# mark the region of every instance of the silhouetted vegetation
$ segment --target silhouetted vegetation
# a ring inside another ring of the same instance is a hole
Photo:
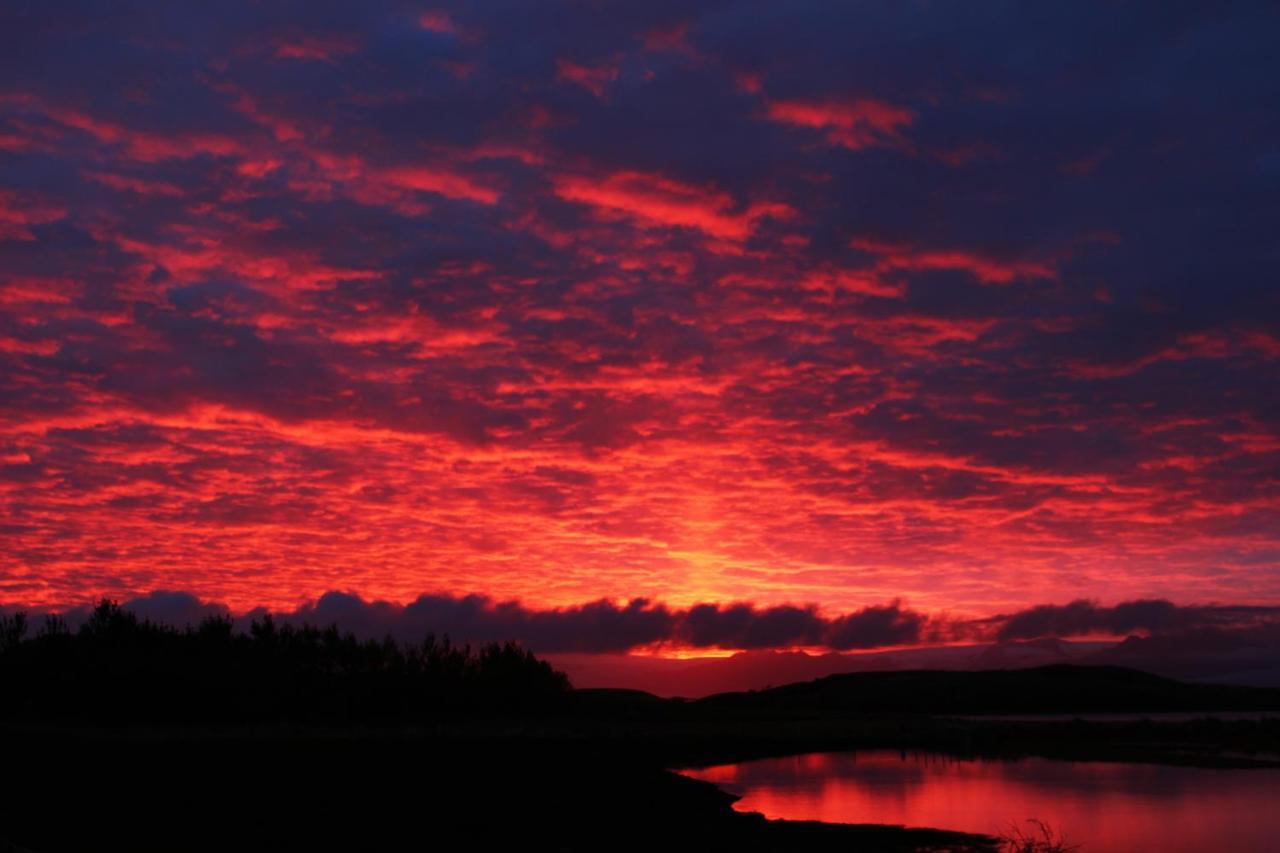
[[[1081,849],[1080,845],[1070,843],[1065,835],[1045,822],[1034,818],[1026,820],[1027,828],[1015,825],[999,837],[1004,853],[1073,853]]]
[[[32,636],[24,614],[0,618],[0,684],[5,685],[0,715],[10,718],[135,725],[162,724],[238,725],[289,721],[322,724],[407,723],[419,718],[466,712],[532,714],[556,707],[569,692],[568,678],[514,643],[484,645],[476,649],[428,636],[419,644],[361,640],[334,627],[323,629],[276,624],[269,616],[254,622],[247,634],[234,632],[230,619],[211,616],[196,627],[179,630],[141,620],[111,602],[103,600],[80,629],[72,633],[60,620],[49,620]]]

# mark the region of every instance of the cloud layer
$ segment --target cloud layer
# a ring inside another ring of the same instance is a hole
[[[1046,638],[1145,638],[1149,643],[1196,636],[1251,638],[1280,632],[1280,607],[1180,606],[1164,600],[1139,600],[1108,607],[1083,599],[1064,605],[1041,605],[1011,613],[976,619],[924,613],[894,601],[841,614],[828,614],[815,605],[697,604],[682,608],[641,598],[618,604],[604,599],[577,605],[542,609],[480,595],[422,594],[404,606],[335,590],[295,609],[270,611],[262,607],[234,614],[225,605],[204,601],[189,592],[157,591],[124,601],[121,606],[150,621],[177,627],[195,626],[209,616],[230,616],[241,631],[266,616],[294,625],[335,626],[364,638],[379,639],[388,636],[415,643],[430,634],[470,643],[517,641],[540,653],[621,653],[639,651],[667,653],[689,650],[768,650],[801,648],[842,652],[873,649]],[[74,629],[89,616],[89,604],[64,610],[60,615]],[[8,605],[1,612],[19,609]]]
[[[885,600],[977,618],[1070,599],[1280,602],[1280,328],[1274,224],[1280,216],[1280,19],[1268,3],[1060,4],[582,4],[228,3],[6,4],[0,22],[0,600],[59,609],[103,593],[126,599],[155,588],[183,589],[236,608],[291,609],[336,588],[471,624],[514,624],[552,647],[595,631],[619,648],[645,636],[753,646],[816,640],[844,649],[920,637],[931,621]],[[1069,608],[1027,613],[1005,631],[1118,628],[1160,615]],[[785,602],[818,601],[833,620]],[[577,605],[602,598],[667,604]]]

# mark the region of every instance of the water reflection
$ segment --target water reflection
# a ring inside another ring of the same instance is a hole
[[[1280,810],[1275,808],[1280,787],[1280,769],[1215,769],[1093,762],[1070,762],[1033,758],[1014,760],[970,760],[935,754],[866,751],[857,753],[821,753],[684,771],[687,775],[712,782],[742,797],[735,808],[777,818],[834,822],[903,824],[997,834],[1028,818],[1037,818],[1065,831],[1071,841],[1082,844],[1082,853],[1131,853],[1148,849],[1177,853],[1214,850],[1257,851],[1280,849]]]

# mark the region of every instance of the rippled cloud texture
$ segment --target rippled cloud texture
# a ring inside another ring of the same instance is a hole
[[[919,630],[943,610],[978,618],[1059,600],[1280,603],[1280,318],[1276,225],[1280,220],[1280,21],[1273,3],[482,3],[228,3],[8,3],[0,15],[0,601],[47,608],[176,588],[234,608],[292,608],[336,588],[399,604],[476,593],[541,609],[644,597],[658,602],[686,641],[781,631],[843,647]],[[1144,624],[1161,616],[1089,608],[1033,611],[1002,625],[1009,636]],[[714,602],[799,603],[767,626]],[[842,634],[811,605],[864,618]]]

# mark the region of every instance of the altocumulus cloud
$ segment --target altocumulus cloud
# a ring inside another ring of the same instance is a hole
[[[317,601],[308,618],[522,635],[541,645],[627,647],[659,638],[693,644],[827,643],[840,648],[932,641],[943,623],[889,602],[983,616],[1054,601],[1009,631],[1147,630],[1172,612],[1092,617],[1071,598],[1145,599],[1279,603],[1280,322],[1273,223],[1280,205],[1280,10],[1275,3],[786,3],[503,3],[293,0],[103,4],[0,2],[0,194],[0,595],[29,608],[64,609],[102,594],[127,599],[155,589],[186,590],[241,611]],[[369,604],[425,590],[453,593],[404,608]],[[358,592],[364,603],[319,598],[334,587]]]

